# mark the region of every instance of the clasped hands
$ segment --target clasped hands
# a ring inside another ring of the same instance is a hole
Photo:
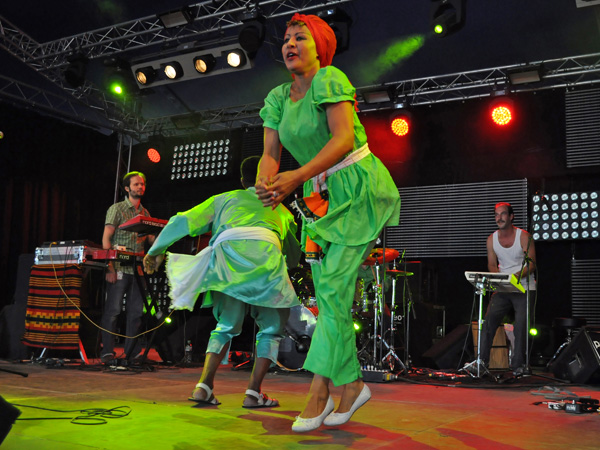
[[[298,179],[297,173],[294,171],[288,171],[279,173],[271,177],[258,177],[255,186],[257,195],[265,207],[270,206],[273,210],[289,195],[291,194],[302,181]]]
[[[143,266],[145,271],[150,275],[157,271],[164,259],[164,254],[160,254],[155,256],[153,256],[146,254],[143,260]]]

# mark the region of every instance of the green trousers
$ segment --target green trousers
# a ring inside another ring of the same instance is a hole
[[[315,374],[331,379],[335,386],[343,385],[354,381],[362,376],[362,374],[357,356],[356,339],[351,310],[355,292],[356,282],[359,267],[366,258],[373,247],[374,242],[352,247],[333,244],[329,244],[321,263],[312,265],[312,274],[315,287],[317,304],[319,312],[309,351],[306,359],[303,368]]]

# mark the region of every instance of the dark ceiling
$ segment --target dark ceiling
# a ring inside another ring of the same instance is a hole
[[[334,64],[344,71],[359,90],[378,84],[570,57],[600,52],[600,6],[595,6],[596,1],[574,0],[471,0],[466,3],[466,23],[462,29],[443,38],[433,37],[429,31],[431,0],[347,0],[335,5],[346,12],[352,19],[349,49],[334,58]],[[138,120],[157,119],[224,108],[260,103],[272,87],[290,79],[280,59],[280,40],[287,17],[275,17],[267,21],[267,39],[256,56],[254,69],[174,83],[138,91],[125,107]],[[50,1],[22,0],[17,2],[4,2],[0,9],[0,19],[5,27],[9,23],[38,43],[43,44],[147,17],[184,6],[181,1],[165,0],[147,0],[143,2],[72,0]],[[40,102],[32,95],[20,101],[7,86],[13,80],[78,105],[74,114],[66,114],[62,106],[40,108],[75,123],[86,123],[95,128],[114,129],[114,123],[104,121],[93,108],[80,104],[72,90],[63,89],[8,51],[6,41],[0,40],[0,100],[30,106]],[[240,27],[232,26],[218,31],[183,39],[158,39],[139,48],[119,50],[103,55],[91,56],[87,79],[99,90],[104,60],[109,56],[117,56],[129,61],[150,54],[156,54],[185,42],[210,41],[216,43],[218,39],[233,39]],[[308,12],[314,12],[326,5],[328,1],[298,2],[291,0],[278,2],[234,1],[215,0],[194,4],[233,9],[262,3],[271,12],[275,3],[284,9],[299,4],[310,5]],[[148,135],[157,130],[144,130]],[[578,3],[590,6],[579,8]]]

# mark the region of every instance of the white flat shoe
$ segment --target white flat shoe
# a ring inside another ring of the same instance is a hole
[[[327,403],[323,411],[319,416],[312,418],[302,418],[297,416],[292,426],[292,430],[296,432],[305,432],[314,430],[320,427],[326,417],[328,417],[334,408],[334,402],[331,396],[329,396]]]
[[[344,424],[350,420],[355,411],[367,402],[371,398],[371,394],[370,390],[366,384],[365,384],[359,395],[356,399],[348,412],[344,413],[337,413],[333,412],[324,419],[323,424],[327,426],[338,426]]]

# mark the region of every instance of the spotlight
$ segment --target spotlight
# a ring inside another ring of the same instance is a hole
[[[431,15],[431,26],[435,35],[439,37],[444,37],[450,33],[456,31],[464,26],[465,19],[464,8],[465,0],[432,0]]]
[[[390,127],[392,132],[397,136],[402,137],[406,136],[410,132],[411,122],[411,118],[410,114],[406,110],[401,112],[395,113],[391,116],[390,121]]]
[[[179,62],[174,61],[162,65],[163,70],[167,78],[174,80],[183,77],[183,70]]]
[[[515,69],[507,70],[507,74],[508,80],[511,85],[516,85],[540,82],[542,77],[542,65],[533,65]]]
[[[506,98],[501,98],[494,100],[490,106],[490,116],[493,122],[497,125],[502,127],[507,125],[511,123],[513,119],[514,115],[514,104],[510,99]]]
[[[160,162],[160,158],[161,160],[160,154],[157,150],[153,148],[149,148],[147,152],[147,154],[148,158],[151,162],[156,163]]]
[[[128,94],[136,87],[131,76],[131,70],[128,62],[119,58],[108,58],[102,62],[105,66],[104,83],[105,87],[112,93],[118,96],[123,96]]]
[[[187,7],[181,9],[156,15],[164,28],[172,28],[180,26],[190,24],[193,20],[193,13],[191,8]]]
[[[317,16],[324,20],[333,30],[337,41],[336,54],[338,54],[348,49],[350,36],[349,35],[349,29],[352,24],[352,20],[345,11],[337,8],[330,8],[317,13]]]
[[[141,85],[148,85],[152,83],[156,78],[156,71],[152,67],[148,66],[149,67],[140,68],[136,70],[135,75],[137,82]]]
[[[208,73],[213,70],[216,64],[216,59],[212,54],[210,54],[199,56],[194,59],[194,66],[197,72],[204,74]]]
[[[244,65],[246,61],[246,59],[244,53],[238,50],[231,50],[227,55],[227,61],[228,65],[234,68],[237,68]]]
[[[242,16],[241,20],[244,24],[241,28],[238,34],[238,42],[243,49],[251,55],[254,55],[262,45],[265,37],[265,17],[258,12],[254,11],[254,12],[247,13]]]
[[[68,58],[67,60],[69,63],[63,74],[66,82],[72,87],[75,88],[79,87],[83,85],[85,81],[86,72],[87,72],[88,59],[84,54],[79,53]]]

